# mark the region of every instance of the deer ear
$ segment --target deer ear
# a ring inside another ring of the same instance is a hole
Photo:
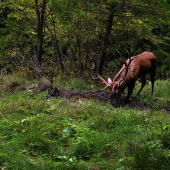
[[[112,81],[108,76],[108,83],[111,84],[112,82]]]

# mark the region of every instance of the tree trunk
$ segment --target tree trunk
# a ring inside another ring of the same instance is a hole
[[[121,8],[123,8],[125,4],[125,1],[127,0],[122,0],[122,5],[120,6],[117,4],[113,3],[110,5],[110,9],[109,11],[110,13],[108,17],[106,28],[106,30],[103,42],[101,48],[100,52],[99,53],[99,58],[97,66],[97,71],[101,76],[102,74],[102,72],[105,58],[106,54],[106,49],[109,36],[111,32],[113,20],[113,14]]]
[[[36,8],[37,15],[38,19],[37,30],[38,39],[37,52],[37,58],[39,63],[43,62],[42,61],[42,55],[43,47],[42,49],[43,43],[43,35],[44,37],[43,32],[44,24],[44,20],[45,16],[44,18],[46,6],[47,3],[46,0],[43,0],[42,8],[40,12],[39,9],[38,4],[38,0],[35,0]]]
[[[99,55],[99,60],[97,66],[97,70],[100,75],[102,75],[102,72],[105,58],[106,54],[106,49],[109,35],[110,35],[112,27],[113,20],[114,8],[112,4],[110,8],[110,13],[108,17],[106,28],[106,30],[103,42],[101,48]]]

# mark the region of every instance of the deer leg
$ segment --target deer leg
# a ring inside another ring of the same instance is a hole
[[[145,85],[146,84],[146,80],[145,76],[141,78],[142,81],[140,90],[139,91],[137,94],[138,96]]]
[[[154,77],[156,73],[156,68],[152,69],[152,71],[150,72],[150,76],[152,88],[151,94],[153,94],[154,82]]]
[[[126,100],[128,103],[131,93],[132,95],[133,90],[135,86],[135,82],[130,82],[128,86],[128,94]]]

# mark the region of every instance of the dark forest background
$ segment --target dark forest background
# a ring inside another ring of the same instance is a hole
[[[64,77],[82,77],[86,79],[90,78],[92,73],[89,69],[94,61],[96,64],[96,71],[107,76],[114,77],[121,67],[122,62],[117,51],[118,49],[127,59],[128,55],[124,49],[125,47],[133,57],[145,51],[151,51],[156,55],[159,60],[156,78],[164,79],[169,77],[170,73],[170,51],[169,47],[170,37],[170,0],[79,0],[31,0],[27,1],[23,0],[1,0],[0,5],[0,65],[1,75],[4,72],[8,73],[19,72],[28,77],[39,77],[44,76],[50,80],[60,74]]]

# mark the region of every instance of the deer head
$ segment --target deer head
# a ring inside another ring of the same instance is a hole
[[[131,61],[131,56],[127,50],[125,49],[127,52],[129,56],[128,64],[125,59],[119,51],[117,50],[120,55],[122,60],[125,65],[124,69],[123,67],[124,70],[120,71],[121,72],[117,74],[119,74],[119,78],[118,79],[114,79],[112,82],[111,78],[108,77],[108,81],[106,81],[98,74],[97,80],[98,79],[99,79],[103,82],[101,83],[106,85],[104,89],[100,90],[103,91],[108,88],[109,88],[109,93],[112,98],[120,96],[120,95],[124,89],[124,85],[123,84],[125,83],[128,71]]]

